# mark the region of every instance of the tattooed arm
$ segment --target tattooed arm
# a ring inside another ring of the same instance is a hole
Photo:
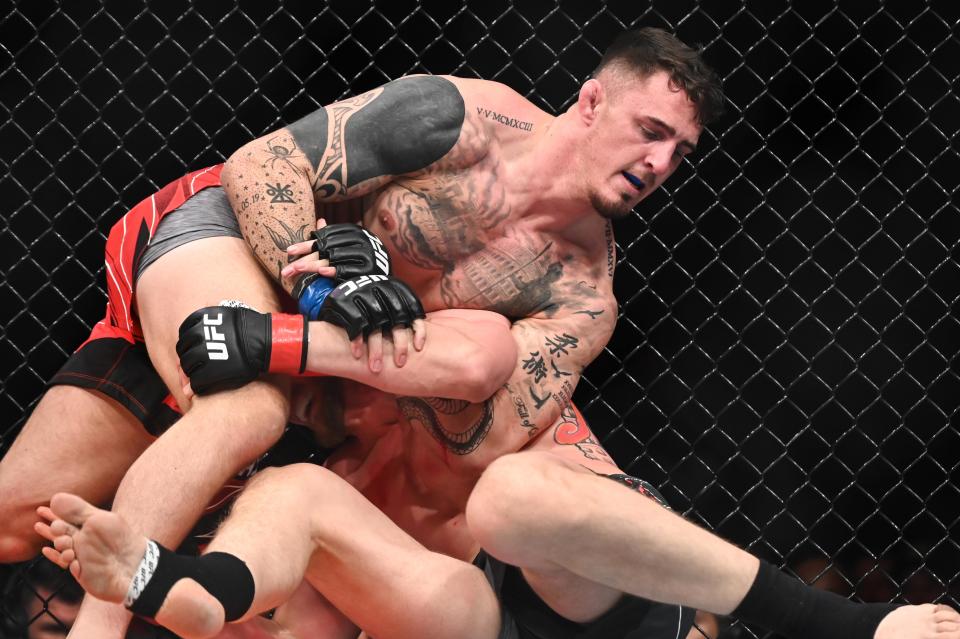
[[[569,406],[572,395],[583,369],[602,351],[613,331],[618,309],[608,279],[601,276],[599,284],[578,277],[576,269],[569,269],[571,276],[554,284],[553,303],[548,310],[515,322],[510,330],[519,351],[516,366],[506,384],[485,402],[475,404],[406,397],[397,400],[407,420],[419,423],[456,456],[450,456],[450,462],[480,471],[497,457],[521,449],[540,432],[555,423]]]
[[[324,107],[288,126],[244,145],[226,161],[221,179],[245,238],[264,267],[277,281],[287,260],[286,247],[304,240],[314,227],[317,208],[325,204],[360,197],[377,189],[395,176],[421,170],[446,155],[457,142],[465,115],[463,98],[451,81],[435,76],[413,76],[391,82],[370,92]],[[295,287],[293,282],[281,282],[288,291]]]

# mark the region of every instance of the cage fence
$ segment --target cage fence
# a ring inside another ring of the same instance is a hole
[[[664,186],[615,227],[618,251],[615,287],[621,312],[615,336],[581,381],[575,399],[611,454],[627,472],[652,482],[687,517],[816,585],[868,601],[958,602],[958,363],[960,349],[957,185],[960,181],[958,5],[945,2],[588,2],[535,0],[239,3],[34,1],[0,7],[0,167],[0,269],[0,454],[7,450],[55,371],[101,317],[104,303],[102,257],[106,231],[131,205],[186,171],[220,161],[242,144],[322,105],[410,73],[454,74],[504,82],[550,113],[566,110],[613,36],[626,27],[659,26],[698,46],[723,79],[728,113],[702,136],[698,150]],[[43,624],[68,625],[75,596],[67,577],[35,563],[4,568],[3,636],[22,636]],[[724,620],[720,636],[765,637],[763,630]]]

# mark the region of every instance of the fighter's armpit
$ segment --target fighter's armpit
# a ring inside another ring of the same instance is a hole
[[[321,199],[348,195],[348,189],[375,178],[401,175],[422,169],[445,156],[457,142],[465,119],[465,106],[460,92],[451,81],[436,76],[415,76],[396,80],[374,90],[320,109],[287,127],[298,149],[305,154],[315,173],[312,181],[315,194]]]

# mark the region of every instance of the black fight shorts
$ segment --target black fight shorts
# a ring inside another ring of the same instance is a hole
[[[502,618],[500,639],[685,639],[694,624],[695,610],[687,607],[658,603],[624,594],[616,605],[598,618],[588,623],[573,622],[554,612],[529,586],[519,568],[505,564],[481,551],[474,561],[485,573],[500,601]],[[668,507],[659,492],[646,482],[627,475],[607,475],[612,479],[654,500],[664,507]]]

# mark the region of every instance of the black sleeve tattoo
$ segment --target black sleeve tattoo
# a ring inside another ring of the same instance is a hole
[[[287,127],[299,148],[315,168],[314,192],[320,199],[346,194],[347,189],[370,179],[390,175],[399,175],[422,169],[446,155],[456,145],[465,117],[465,105],[459,90],[448,80],[433,75],[398,79],[372,91],[318,110]]]

